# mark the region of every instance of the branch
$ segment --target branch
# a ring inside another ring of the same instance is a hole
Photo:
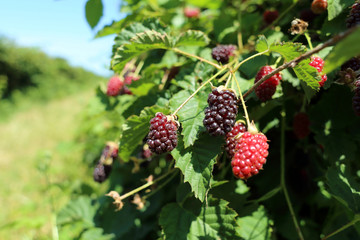
[[[274,75],[287,68],[291,67],[291,68],[295,67],[298,63],[305,59],[310,57],[314,54],[319,52],[320,51],[325,48],[333,45],[345,38],[359,28],[360,27],[353,27],[346,31],[335,36],[324,43],[319,45],[311,50],[303,54],[289,62],[285,63],[270,73],[270,74],[266,75],[253,85],[243,96],[244,98],[248,96],[251,93],[262,83]]]

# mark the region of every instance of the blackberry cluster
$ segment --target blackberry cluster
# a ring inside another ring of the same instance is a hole
[[[252,176],[258,174],[261,169],[266,162],[266,158],[268,155],[268,150],[269,146],[267,142],[267,137],[261,133],[257,133],[253,134],[249,132],[245,132],[242,137],[238,139],[235,149],[236,152],[231,162],[233,173],[235,177],[243,179],[247,179]]]
[[[150,131],[147,137],[147,143],[151,151],[155,153],[159,154],[172,151],[177,145],[177,125],[174,120],[170,120],[162,113],[158,112],[155,116],[150,122]]]
[[[295,114],[293,121],[293,129],[294,133],[298,139],[303,139],[307,137],[310,133],[310,122],[309,118],[307,114],[303,112],[302,112]]]
[[[234,45],[220,45],[212,49],[212,58],[217,61],[223,64],[225,64],[229,62],[229,57],[234,55],[233,54],[233,52],[238,48]]]
[[[344,71],[348,69],[349,68],[353,70],[354,71],[356,71],[360,69],[360,57],[354,57],[352,58],[346,62],[341,66],[341,70]]]
[[[106,165],[99,162],[95,168],[93,174],[94,181],[101,183],[105,181],[109,176],[111,172],[112,168],[112,165]]]
[[[357,80],[355,83],[355,94],[353,98],[353,109],[356,115],[359,116],[360,116],[360,80]]]
[[[255,92],[258,98],[263,102],[270,100],[274,94],[276,90],[276,88],[282,78],[280,74],[281,73],[277,73],[258,86],[255,90]],[[270,66],[266,65],[261,68],[257,74],[255,78],[255,83],[259,81],[260,79],[266,75],[270,74],[273,70],[274,69]]]
[[[359,24],[360,22],[360,4],[358,1],[352,5],[349,15],[346,22],[347,24],[347,28],[350,28]]]
[[[243,133],[247,131],[245,124],[241,122],[236,122],[234,126],[231,131],[226,134],[226,145],[225,149],[230,158],[231,158],[234,156],[235,152],[236,142],[236,138],[235,138],[239,133]]]
[[[320,87],[323,87],[325,83],[327,80],[327,76],[326,74],[322,74],[323,69],[324,65],[324,60],[321,58],[317,56],[312,56],[311,59],[311,63],[310,61],[309,65],[317,69],[318,72],[320,73],[321,79],[319,82]]]
[[[108,83],[107,88],[107,93],[105,93],[109,96],[116,96],[120,94],[121,89],[122,89],[124,84],[118,76],[114,76],[112,77],[111,77]]]
[[[228,132],[230,132],[233,127],[235,123],[236,116],[238,112],[237,104],[237,98],[234,92],[226,89],[222,90],[219,88],[215,88],[209,95],[207,100],[209,105],[205,110],[205,117],[203,123],[210,135],[217,136],[224,135]]]

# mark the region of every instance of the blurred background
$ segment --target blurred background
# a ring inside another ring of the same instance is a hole
[[[34,1],[22,0],[0,0],[0,170],[0,204],[2,208],[0,216],[0,239],[49,239],[56,236],[56,214],[71,197],[71,192],[82,184],[93,185],[92,176],[81,162],[84,146],[81,136],[81,127],[88,119],[86,114],[89,104],[96,94],[94,90],[97,85],[105,84],[112,73],[109,68],[113,35],[95,39],[97,31],[113,21],[122,19],[124,15],[120,13],[121,0],[103,0],[102,16],[96,26],[91,27],[87,20],[85,9],[87,0],[38,0]]]

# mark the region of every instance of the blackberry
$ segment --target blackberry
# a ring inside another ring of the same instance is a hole
[[[162,113],[158,112],[155,116],[150,122],[150,131],[147,137],[147,143],[151,151],[155,153],[159,154],[172,151],[177,145],[177,124],[173,118],[169,116],[169,118]]]
[[[300,19],[305,20],[303,21],[309,22],[313,21],[316,17],[317,15],[313,13],[311,9],[305,9],[301,11],[300,14]]]
[[[360,4],[358,1],[352,5],[350,12],[347,18],[346,23],[347,28],[350,28],[359,24],[360,22]]]
[[[359,116],[360,116],[360,80],[357,80],[355,83],[355,94],[352,100],[353,100],[353,109],[356,115]]]
[[[261,169],[266,162],[266,158],[268,155],[268,150],[269,146],[267,142],[267,138],[264,134],[260,133],[252,133],[252,131],[246,131],[238,140],[235,148],[236,152],[232,159],[231,164],[234,176],[238,178],[247,179],[252,176],[258,174]]]
[[[118,77],[116,76],[112,76],[114,77],[111,77],[108,83],[107,88],[107,93],[105,93],[109,96],[115,96],[119,95],[122,88],[124,84],[122,80]]]
[[[258,98],[263,102],[264,102],[271,99],[274,94],[276,90],[276,88],[282,78],[279,72],[258,86],[255,90],[255,92]],[[274,69],[270,66],[266,65],[261,68],[257,74],[255,78],[255,83],[259,81],[260,79],[266,75],[270,74],[273,70]]]
[[[94,181],[101,183],[105,181],[109,176],[111,172],[112,168],[112,165],[105,165],[100,162],[99,162],[95,168],[93,174]]]
[[[278,18],[279,14],[277,10],[272,10],[274,11],[268,10],[266,10],[263,14],[263,19],[265,23],[270,24],[276,20]]]
[[[320,14],[327,10],[328,3],[327,0],[314,0],[311,5],[311,10],[316,14]]]
[[[243,133],[246,132],[246,127],[244,123],[242,122],[236,122],[234,126],[231,131],[226,134],[226,145],[225,149],[230,158],[231,158],[234,156],[235,152],[236,141],[236,137],[239,133]]]
[[[352,58],[346,62],[341,66],[341,70],[344,71],[348,69],[349,68],[353,70],[354,71],[356,71],[360,69],[360,57],[354,57]]]
[[[230,90],[224,89],[223,87],[219,87],[214,89],[208,96],[208,102],[209,106],[205,110],[205,117],[203,123],[210,135],[215,136],[225,135],[228,132],[230,132],[235,123],[236,116],[238,112],[237,104],[237,98],[234,92]]]
[[[233,52],[238,48],[234,45],[220,45],[212,49],[212,58],[217,61],[223,64],[224,64],[228,63],[229,59],[229,57],[234,55]]]
[[[303,112],[302,112],[295,114],[293,121],[293,129],[294,133],[298,139],[303,139],[307,137],[310,133],[310,122],[309,118],[307,114]]]
[[[317,56],[312,56],[311,59],[311,63],[310,61],[309,65],[317,69],[318,72],[320,73],[321,79],[319,82],[320,87],[323,87],[325,83],[327,80],[327,75],[325,74],[321,74],[324,66],[324,60],[321,58]]]

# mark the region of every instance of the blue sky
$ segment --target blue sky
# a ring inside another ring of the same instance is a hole
[[[72,66],[80,66],[99,74],[105,76],[111,75],[111,71],[107,70],[110,62],[110,55],[114,36],[110,36],[97,39],[94,39],[96,31],[113,20],[120,20],[124,15],[120,13],[120,6],[121,0],[102,0],[104,5],[103,16],[96,28],[92,30],[86,21],[85,14],[85,5],[87,0],[0,0],[0,35],[5,36],[13,40],[20,46],[26,46],[37,47],[51,56],[61,57],[67,59]]]

